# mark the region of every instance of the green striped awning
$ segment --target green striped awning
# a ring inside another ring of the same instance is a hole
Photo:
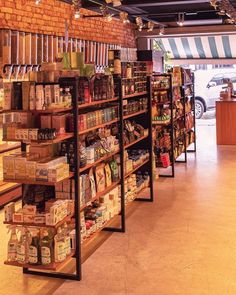
[[[228,35],[206,36],[193,36],[189,37],[157,38],[156,40],[164,52],[168,52],[171,59],[176,59],[174,60],[183,59],[232,59],[236,58],[236,52],[235,48],[236,40],[236,34],[234,35]]]

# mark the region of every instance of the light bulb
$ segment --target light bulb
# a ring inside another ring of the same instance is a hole
[[[79,19],[81,17],[80,12],[78,9],[77,12],[76,10],[74,15],[75,19]]]
[[[41,0],[35,0],[35,4],[37,5],[40,4]]]

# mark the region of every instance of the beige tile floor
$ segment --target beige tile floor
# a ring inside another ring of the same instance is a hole
[[[1,265],[5,255],[6,235],[5,227],[0,224],[0,295],[20,294],[91,295],[144,295],[148,294],[161,295],[236,295],[236,172],[236,147],[215,147],[214,126],[199,126],[198,133],[198,151],[196,157],[190,154],[188,165],[178,164],[176,179],[160,179],[155,186],[155,194],[156,198],[154,204],[137,203],[134,211],[127,221],[127,234],[114,234],[83,264],[83,278],[82,282],[76,282],[48,279],[22,275],[21,270]]]

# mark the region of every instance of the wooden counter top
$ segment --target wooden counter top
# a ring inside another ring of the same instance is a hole
[[[236,100],[231,100],[227,101],[225,100],[223,101],[217,101],[216,106],[216,122],[217,144],[220,145],[236,145],[236,131],[235,133],[236,127]]]
[[[229,100],[219,100],[215,102],[217,103],[229,103],[236,102],[236,98]]]

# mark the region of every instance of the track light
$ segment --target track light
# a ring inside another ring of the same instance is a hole
[[[128,13],[126,12],[120,12],[119,16],[120,14],[120,19],[123,23],[127,24],[125,23],[130,23],[129,19],[128,18]]]
[[[153,31],[154,27],[154,23],[150,21],[149,21],[147,25],[148,29],[147,31],[149,32]]]
[[[35,4],[37,5],[40,4],[41,0],[35,0]]]
[[[101,11],[103,17],[107,19],[106,20],[109,22],[112,21],[113,17],[113,14],[110,14],[108,10],[108,7],[104,5],[100,7],[100,11]]]
[[[218,6],[219,2],[218,4],[218,0],[210,0],[210,5],[216,10]]]
[[[184,13],[178,13],[178,19],[177,23],[179,26],[183,26],[184,24]]]
[[[143,21],[141,17],[136,17],[135,22],[136,20],[136,25],[138,26],[138,30],[141,31],[142,31],[142,29],[144,26]]]
[[[123,0],[106,0],[104,1],[108,4],[111,4],[112,3],[114,7],[117,7],[122,5],[121,1]]]
[[[75,19],[77,19],[81,18],[81,15],[80,10],[82,6],[81,1],[82,0],[73,0],[72,3],[73,3],[74,11],[74,15]]]
[[[81,16],[80,11],[78,10],[77,11],[76,10],[74,15],[75,19],[79,19]]]
[[[161,26],[159,30],[159,34],[160,36],[164,35],[164,29],[165,31],[164,26]]]

